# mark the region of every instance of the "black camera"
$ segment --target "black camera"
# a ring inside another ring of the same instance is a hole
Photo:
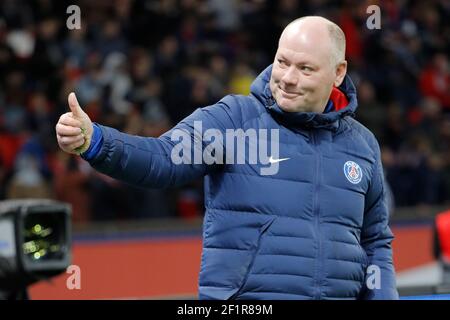
[[[0,299],[27,299],[27,286],[38,281],[47,279],[64,272],[71,262],[71,208],[69,204],[47,199],[21,199],[0,201]]]

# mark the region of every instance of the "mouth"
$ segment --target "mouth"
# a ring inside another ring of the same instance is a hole
[[[281,93],[283,97],[290,99],[292,99],[298,96],[300,95],[298,93],[288,92],[284,90],[280,87],[279,88]]]

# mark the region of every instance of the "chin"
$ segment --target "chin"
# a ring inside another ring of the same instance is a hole
[[[294,104],[293,101],[281,101],[278,104],[281,109],[286,112],[303,112],[304,110],[304,108],[303,108],[297,104]]]
[[[281,109],[286,112],[297,112],[300,111],[296,108],[290,105],[285,105],[279,104],[280,109]]]

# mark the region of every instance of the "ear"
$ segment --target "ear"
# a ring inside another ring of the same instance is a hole
[[[334,82],[334,86],[337,87],[339,87],[343,81],[347,71],[347,61],[345,60],[341,62],[336,66],[336,78]]]

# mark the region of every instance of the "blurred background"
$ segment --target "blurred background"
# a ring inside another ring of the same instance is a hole
[[[359,107],[356,118],[371,130],[380,142],[383,163],[390,193],[391,225],[395,235],[394,256],[401,293],[415,288],[439,284],[442,274],[439,258],[433,251],[433,227],[436,214],[450,209],[450,79],[449,56],[450,32],[450,0],[411,1],[405,0],[376,1],[278,0],[98,0],[92,1],[0,0],[0,200],[23,198],[51,198],[72,204],[73,238],[73,263],[80,266],[82,274],[82,290],[68,290],[65,285],[67,275],[61,275],[50,283],[38,284],[31,289],[31,297],[36,299],[55,298],[162,298],[195,297],[201,250],[201,224],[203,213],[203,180],[195,181],[182,187],[163,190],[141,189],[124,184],[93,171],[87,163],[78,157],[67,155],[58,149],[54,129],[59,116],[68,111],[67,94],[75,90],[80,103],[93,121],[133,134],[156,137],[163,133],[197,108],[215,103],[228,93],[248,94],[251,82],[273,59],[280,33],[289,22],[303,15],[322,15],[339,24],[346,33],[348,72],[358,88]],[[381,8],[381,29],[369,30],[366,25],[368,6],[374,4]],[[81,29],[69,30],[66,23],[71,14],[65,10],[74,3],[81,9]]]

